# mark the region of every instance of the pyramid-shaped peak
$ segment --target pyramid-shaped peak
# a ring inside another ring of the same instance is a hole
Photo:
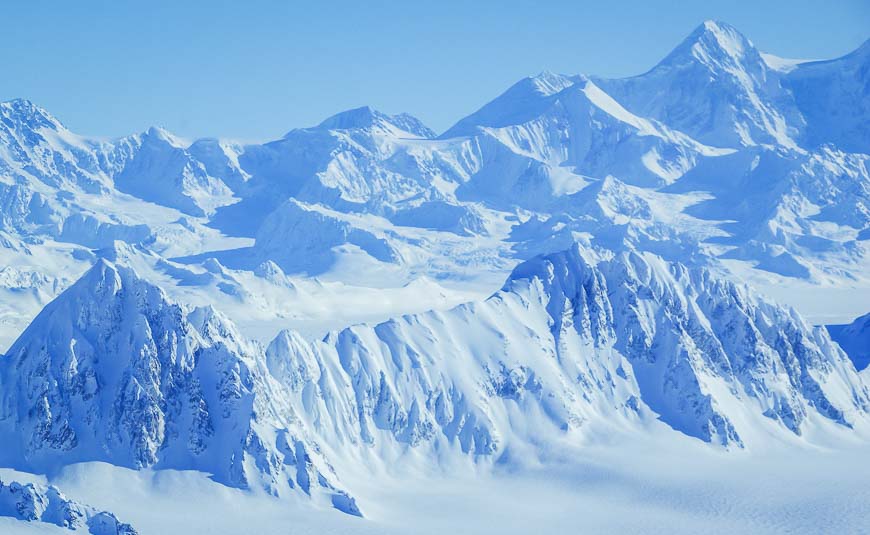
[[[568,76],[545,71],[537,75],[529,76],[518,81],[497,97],[472,114],[462,119],[440,136],[444,138],[472,135],[481,127],[502,127],[523,122],[541,113],[550,105],[550,101],[565,90],[580,84],[584,85],[590,80],[582,75]]]
[[[113,300],[126,290],[137,288],[139,293],[153,293],[159,295],[161,299],[166,299],[161,289],[146,282],[131,268],[118,265],[104,258],[99,258],[91,268],[86,272],[69,288],[57,298],[56,302],[87,300],[101,302],[107,299]]]
[[[720,21],[710,20],[706,20],[695,29],[686,40],[693,42],[703,42],[717,45],[724,48],[734,44],[743,45],[747,43],[751,45],[751,41],[732,25]]]
[[[695,33],[698,41],[713,44],[724,50],[731,52],[743,52],[743,48],[753,47],[752,42],[734,27],[728,24],[716,21],[708,20],[703,23],[697,28]]]
[[[543,96],[547,96],[558,93],[567,88],[579,82],[587,81],[583,75],[569,76],[560,74],[549,71],[543,71],[537,75],[528,77],[515,85],[520,87],[525,86],[537,93]]]
[[[707,19],[700,24],[695,30],[695,32],[705,32],[712,33],[731,32],[739,34],[741,33],[733,26],[725,22],[712,19]]]
[[[114,295],[126,285],[128,279],[137,277],[130,269],[120,269],[111,262],[103,258],[99,258],[91,268],[87,271],[66,291],[59,296],[56,300],[63,300],[64,296],[74,299],[83,295],[102,296]]]
[[[721,66],[725,63],[744,63],[748,61],[763,64],[760,54],[752,42],[733,26],[723,22],[711,20],[707,20],[701,24],[659,64],[662,65],[677,65],[689,62],[699,62],[713,68]]]
[[[84,331],[93,332],[103,329],[113,328],[110,323],[117,318],[113,315],[124,309],[124,314],[130,314],[136,303],[149,303],[153,305],[166,302],[166,297],[162,290],[140,279],[132,269],[116,265],[100,257],[88,271],[44,308],[10,348],[9,354],[17,354],[21,348],[36,340],[68,335],[74,331]]]

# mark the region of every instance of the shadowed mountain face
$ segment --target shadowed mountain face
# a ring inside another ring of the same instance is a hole
[[[827,327],[831,336],[843,349],[849,356],[853,362],[857,370],[862,371],[866,370],[870,364],[870,313],[855,319],[852,323],[844,325],[830,325]]]

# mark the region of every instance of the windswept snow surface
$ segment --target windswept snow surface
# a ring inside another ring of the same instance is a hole
[[[216,139],[184,140],[159,127],[114,140],[80,137],[35,103],[22,99],[0,103],[0,461],[0,480],[28,483],[30,502],[51,505],[25,524],[20,511],[0,517],[2,532],[58,533],[56,503],[86,519],[110,510],[145,533],[280,531],[304,533],[704,532],[858,532],[870,523],[866,465],[870,435],[867,315],[870,310],[870,40],[844,57],[821,61],[789,60],[766,54],[727,22],[705,21],[650,71],[623,80],[546,72],[523,79],[439,136],[413,116],[357,107],[263,144]]]
[[[482,474],[472,472],[444,477],[418,477],[410,480],[380,476],[377,485],[367,485],[366,501],[378,504],[362,519],[262,496],[255,496],[217,485],[201,474],[188,472],[133,472],[106,465],[77,465],[54,478],[70,496],[110,509],[135,526],[140,535],[207,533],[229,535],[242,532],[302,535],[403,534],[439,535],[446,532],[467,535],[540,532],[557,533],[716,534],[720,533],[813,534],[821,530],[839,533],[861,533],[869,522],[867,479],[870,475],[864,447],[832,450],[773,449],[749,455],[716,452],[667,439],[658,440],[647,435],[567,452],[568,457],[536,470]],[[44,532],[39,525],[0,519],[0,529],[5,533],[66,533],[59,528]]]

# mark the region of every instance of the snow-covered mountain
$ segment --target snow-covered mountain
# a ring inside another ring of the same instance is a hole
[[[868,170],[860,120],[866,93],[867,45],[842,58],[828,62],[790,63],[762,53],[732,26],[708,20],[649,72],[629,79],[605,79],[544,73],[521,81],[435,139],[431,131],[407,113],[393,116],[365,107],[336,114],[314,127],[291,130],[282,140],[248,145],[212,139],[185,142],[158,128],[114,141],[90,140],[71,133],[45,111],[24,100],[4,104],[2,144],[4,228],[12,245],[19,235],[39,235],[90,248],[110,247],[114,240],[136,243],[158,242],[151,250],[172,247],[176,256],[209,256],[209,248],[178,248],[185,240],[201,244],[202,225],[264,243],[278,221],[297,229],[322,228],[326,212],[348,214],[350,218],[384,217],[392,227],[383,248],[395,253],[355,255],[359,232],[337,230],[348,222],[329,224],[337,240],[310,241],[301,257],[295,245],[258,247],[257,260],[293,259],[291,271],[320,273],[367,256],[413,273],[448,277],[459,268],[455,260],[487,236],[506,245],[495,255],[519,261],[510,251],[552,252],[536,245],[550,236],[511,232],[503,223],[520,211],[521,222],[554,218],[565,223],[572,240],[584,232],[625,225],[624,237],[609,245],[661,252],[664,234],[714,263],[716,258],[737,259],[776,275],[814,281],[863,278],[867,254]],[[645,214],[590,213],[587,200],[597,189],[620,183],[635,188],[628,203],[652,206]],[[153,216],[154,209],[115,209],[124,194],[183,213],[183,217]],[[440,238],[423,243],[414,228],[459,235],[456,246],[440,245],[454,239]],[[233,267],[252,268],[246,252],[240,260],[212,253]],[[297,202],[321,209],[293,210]],[[509,237],[528,236],[517,246]]]
[[[716,444],[743,446],[743,435],[757,440],[758,429],[786,430],[800,436],[810,422],[829,422],[846,428],[866,424],[870,393],[843,352],[828,337],[824,328],[808,326],[796,313],[754,297],[749,290],[715,278],[711,273],[665,262],[650,255],[623,253],[606,259],[593,259],[577,245],[566,251],[530,260],[517,268],[502,289],[486,301],[464,305],[450,311],[407,316],[374,326],[357,326],[332,334],[312,345],[290,332],[280,333],[266,351],[271,372],[296,390],[298,411],[333,449],[360,443],[372,445],[388,457],[395,441],[439,452],[454,449],[495,458],[531,451],[562,435],[581,440],[611,425],[642,426],[657,418],[679,432]]]
[[[98,510],[69,499],[56,487],[51,485],[47,486],[30,483],[23,484],[15,481],[5,483],[0,479],[0,517],[9,517],[28,522],[41,522],[55,525],[73,532],[86,533],[93,535],[137,535],[138,533],[131,525],[122,522],[112,513]]]
[[[721,453],[783,445],[864,443],[870,431],[866,315],[847,326],[816,328],[804,316],[824,324],[854,318],[870,294],[870,147],[868,83],[870,41],[838,60],[803,62],[767,55],[729,24],[707,20],[648,72],[624,80],[546,72],[523,79],[439,136],[413,116],[357,107],[263,144],[216,139],[184,140],[160,128],[112,140],[77,135],[39,106],[23,99],[0,103],[0,437],[0,466],[52,475],[79,463],[98,462],[141,472],[196,471],[229,488],[275,495],[359,515],[370,503],[355,503],[362,480],[427,473],[456,474],[546,465],[564,447],[661,436]],[[33,516],[54,523],[59,510],[85,511],[50,488],[18,487],[14,494],[51,507]],[[774,293],[800,310],[761,297]],[[95,511],[77,516],[88,527]]]
[[[133,144],[134,155],[114,178],[114,183],[118,190],[152,202],[177,209],[187,214],[202,215],[213,213],[216,208],[233,202],[233,192],[221,179],[210,176],[206,165],[195,158],[189,144],[176,139],[163,128],[151,128],[144,134],[130,138],[128,142]]]
[[[278,495],[292,489],[314,496],[325,495],[338,508],[358,515],[353,499],[333,487],[331,469],[318,453],[316,443],[307,441],[284,397],[283,388],[267,374],[261,348],[243,339],[226,319],[211,308],[186,309],[169,301],[160,289],[139,279],[133,271],[101,261],[45,308],[0,362],[0,428],[5,436],[3,458],[6,464],[39,472],[78,462],[101,461],[137,469],[148,467],[198,470],[211,474],[217,482],[240,488],[260,487]]]
[[[870,390],[824,328],[808,326],[795,312],[756,298],[749,290],[647,254],[626,253],[596,258],[576,244],[569,250],[523,262],[493,297],[446,311],[407,316],[374,326],[357,325],[312,343],[289,331],[281,332],[266,349],[245,340],[228,320],[212,309],[186,310],[128,269],[100,261],[87,274],[47,306],[0,362],[1,421],[6,465],[39,472],[79,462],[97,460],[131,468],[199,470],[226,485],[285,494],[292,489],[352,514],[360,514],[354,499],[338,487],[340,468],[356,463],[450,468],[468,462],[522,465],[562,440],[584,441],[616,427],[644,429],[659,420],[677,432],[725,447],[754,447],[770,436],[798,436],[811,429],[867,429]]]
[[[752,42],[731,26],[722,22],[706,21],[649,72],[632,78],[603,81],[603,87],[630,110],[642,116],[655,118],[710,145],[724,147],[737,147],[760,144],[773,144],[793,148],[805,121],[793,104],[793,100],[776,71],[770,68]]]

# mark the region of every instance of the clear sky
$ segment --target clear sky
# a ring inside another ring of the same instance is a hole
[[[0,100],[25,96],[46,108],[77,133],[120,137],[157,124],[185,137],[221,136],[247,140],[276,138],[294,127],[313,125],[337,111],[367,104],[389,113],[408,111],[439,131],[491,100],[519,78],[544,71],[626,77],[649,69],[706,18],[725,21],[737,27],[761,49],[784,57],[821,59],[842,56],[870,37],[870,0],[702,0],[685,2],[659,0],[533,1],[350,2],[325,0],[304,2],[266,1],[76,1],[8,0],[0,6]]]

